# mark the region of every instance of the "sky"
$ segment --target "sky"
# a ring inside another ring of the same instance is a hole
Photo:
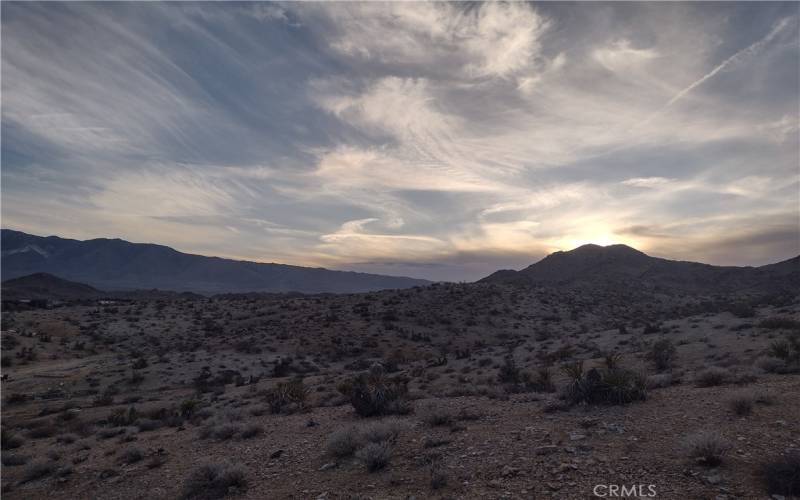
[[[800,3],[149,3],[2,3],[2,227],[38,234],[84,239],[106,237],[164,244],[189,253],[453,281],[472,281],[498,269],[521,269],[549,253],[586,244],[627,244],[655,256],[723,265],[762,265],[800,255]]]

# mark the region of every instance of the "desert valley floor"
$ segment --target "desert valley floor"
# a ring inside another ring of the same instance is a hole
[[[108,301],[84,300],[48,308],[21,308],[3,313],[3,475],[3,498],[109,499],[232,498],[417,498],[592,498],[607,485],[637,486],[643,498],[652,484],[657,498],[687,499],[778,498],[782,498],[764,464],[798,453],[800,439],[800,376],[797,371],[800,301],[792,295],[737,299],[589,290],[563,290],[480,284],[451,284],[351,295],[233,295],[208,298],[179,296]],[[612,390],[598,395],[580,393],[594,376]]]

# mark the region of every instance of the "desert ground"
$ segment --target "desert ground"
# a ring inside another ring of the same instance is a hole
[[[788,295],[753,297],[708,297],[599,290],[563,290],[487,284],[437,284],[428,287],[350,295],[230,295],[211,297],[69,302],[45,308],[21,308],[2,312],[2,486],[4,499],[110,499],[233,498],[254,499],[597,498],[603,496],[678,499],[790,498],[797,493],[800,423],[800,297]]]

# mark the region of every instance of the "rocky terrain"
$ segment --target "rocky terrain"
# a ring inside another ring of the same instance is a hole
[[[601,273],[596,265],[585,271],[595,278],[555,284],[488,279],[475,284],[446,284],[348,295],[239,295],[136,297],[78,301],[2,312],[2,485],[4,498],[299,498],[525,498],[654,497],[672,499],[792,498],[800,486],[800,296],[780,279],[772,290],[762,285],[739,292],[727,290],[678,291],[641,282],[639,287],[591,286]],[[638,268],[639,256],[621,267]]]

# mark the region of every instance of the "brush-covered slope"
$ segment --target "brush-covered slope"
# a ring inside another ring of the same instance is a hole
[[[100,297],[102,292],[86,284],[69,281],[47,273],[36,273],[26,276],[10,279],[2,282],[2,295],[4,300],[29,299],[52,299],[71,300],[90,299]]]

